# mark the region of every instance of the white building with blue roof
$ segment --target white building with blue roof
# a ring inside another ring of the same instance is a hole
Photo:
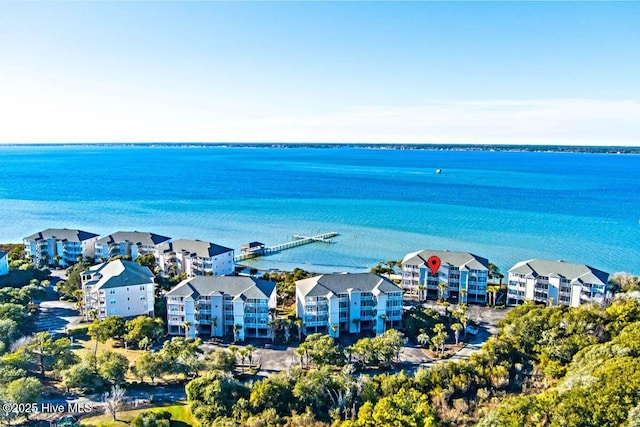
[[[269,321],[269,310],[277,307],[276,282],[241,276],[197,276],[180,282],[176,287],[166,294],[167,308],[167,322],[169,334],[203,338],[233,335],[241,341],[247,338],[270,338]]]
[[[86,320],[91,320],[93,312],[99,320],[109,316],[118,315],[124,317],[133,317],[143,315],[154,316],[155,288],[154,275],[149,269],[134,262],[119,259],[107,263],[103,263],[89,268],[81,274],[83,297],[83,313]]]
[[[383,334],[387,329],[400,327],[402,318],[402,291],[400,287],[388,279],[372,273],[345,274],[325,274],[302,280],[296,281],[296,315],[304,321],[304,334],[319,333],[327,333],[333,337],[338,337],[341,332],[352,333],[360,333],[364,331],[372,331],[376,334]]]
[[[508,282],[507,305],[518,305],[526,301],[531,301],[553,305],[560,305],[576,307],[585,303],[595,303],[601,306],[605,305],[612,297],[608,282],[609,274],[584,264],[573,263],[540,259],[532,259],[519,262],[510,269],[508,275]]]

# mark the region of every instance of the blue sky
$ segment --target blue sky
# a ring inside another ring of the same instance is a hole
[[[640,2],[584,2],[472,2],[468,3],[402,2],[193,2],[0,2],[0,142],[145,142],[149,141],[202,142],[385,142],[640,145]]]

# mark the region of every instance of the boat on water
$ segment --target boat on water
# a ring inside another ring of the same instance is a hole
[[[436,169],[436,174],[441,174],[442,172],[442,170],[440,169]]]

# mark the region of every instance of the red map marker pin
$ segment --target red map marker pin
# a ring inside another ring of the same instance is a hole
[[[434,276],[437,275],[438,270],[441,264],[441,259],[437,256],[433,256],[429,257],[427,262],[429,267],[431,271]]]

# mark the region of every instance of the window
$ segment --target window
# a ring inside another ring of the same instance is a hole
[[[139,289],[142,291],[145,291],[145,285],[141,285]]]
[[[143,301],[147,298],[144,296],[140,296],[140,300],[144,300]]]
[[[111,305],[112,304],[116,304],[116,300],[115,299],[111,299],[113,300],[110,300]]]
[[[115,289],[111,289],[110,292],[110,294],[115,294],[116,293]]]

